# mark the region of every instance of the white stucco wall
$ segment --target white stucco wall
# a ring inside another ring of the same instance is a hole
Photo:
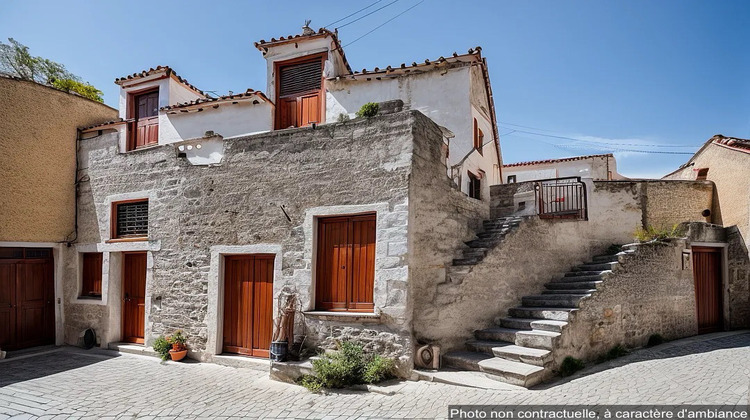
[[[553,178],[575,177],[588,178],[599,180],[608,180],[608,171],[612,171],[612,179],[626,179],[617,173],[616,162],[614,157],[610,157],[608,164],[605,156],[572,161],[519,166],[520,167],[503,167],[503,182],[507,182],[509,176],[516,175],[516,182]]]
[[[160,144],[168,144],[194,138],[203,137],[206,131],[211,131],[226,138],[242,135],[252,134],[272,130],[273,108],[268,102],[262,102],[256,105],[248,101],[235,104],[228,103],[220,104],[218,108],[213,108],[212,104],[206,104],[203,111],[171,114],[167,112],[160,112]]]

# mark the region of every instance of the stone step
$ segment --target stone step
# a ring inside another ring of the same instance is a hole
[[[446,269],[446,277],[449,282],[453,284],[461,284],[464,278],[471,270],[473,266],[447,266]]]
[[[562,282],[566,283],[577,282],[600,281],[603,281],[609,272],[602,272],[604,273],[593,275],[580,275],[560,278],[552,280],[553,283],[557,283]]]
[[[466,248],[462,250],[462,257],[465,258],[481,258],[485,257],[488,251],[488,248]]]
[[[452,264],[454,266],[466,266],[475,265],[482,260],[480,259],[482,258],[460,258],[458,259],[453,259]]]
[[[594,256],[592,260],[592,261],[596,263],[609,262],[616,262],[619,260],[619,256],[615,254],[610,254],[612,255],[602,255]]]
[[[488,359],[493,358],[493,356],[482,353],[467,351],[458,351],[452,352],[443,355],[441,361],[443,366],[457,369],[475,371],[480,371],[479,362]]]
[[[546,295],[551,294],[584,294],[589,295],[595,292],[597,289],[549,289],[542,292],[542,294]]]
[[[543,367],[553,361],[553,355],[551,351],[543,349],[532,348],[514,345],[508,345],[493,349],[493,352],[496,357],[504,359]]]
[[[568,321],[571,312],[578,310],[576,308],[539,307],[517,307],[509,309],[509,314],[513,317],[524,318],[547,319],[551,320]]]
[[[493,248],[502,241],[496,238],[494,239],[476,239],[466,242],[466,245],[472,248]]]
[[[481,371],[503,382],[526,387],[530,387],[544,381],[551,371],[547,371],[542,367],[520,362],[494,357],[492,358],[483,360],[478,362],[478,366]]]
[[[516,335],[516,339],[515,344],[519,346],[550,350],[554,349],[561,334],[557,332],[546,331],[542,330],[533,330],[529,331],[519,331]]]
[[[603,271],[612,270],[614,266],[618,264],[617,262],[607,262],[605,263],[589,263],[576,267],[572,269],[573,272],[586,271]]]
[[[549,294],[547,295],[535,295],[522,297],[522,302],[523,306],[536,307],[555,307],[566,308],[577,307],[580,300],[585,297],[590,295],[584,294]]]
[[[604,282],[600,280],[601,281],[593,281],[571,282],[553,282],[545,284],[545,288],[552,290],[579,290],[577,289],[588,290],[595,289],[598,285]]]
[[[477,330],[474,333],[475,338],[479,340],[488,340],[506,342],[511,343],[515,343],[515,333],[520,330],[512,328],[496,327],[492,327],[487,329]]]
[[[582,271],[584,270],[580,271],[571,271],[566,273],[564,277],[576,277],[595,276],[600,275],[611,272],[610,270],[590,270]]]
[[[486,231],[478,233],[476,236],[481,239],[496,238],[503,239],[507,232],[506,230],[500,231],[496,231],[492,230],[490,231]]]
[[[494,349],[510,345],[513,343],[487,340],[467,340],[465,344],[467,349],[471,351],[476,352],[482,353],[490,355],[494,355]]]
[[[567,321],[563,321],[548,319],[522,318],[506,317],[498,320],[498,324],[502,327],[507,328],[511,328],[521,330],[542,330],[554,332],[561,332],[562,328],[567,325]]]

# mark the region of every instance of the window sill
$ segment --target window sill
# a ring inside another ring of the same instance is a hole
[[[73,299],[71,303],[76,304],[102,305],[107,305],[102,301],[101,297],[80,296],[74,299]]]
[[[333,321],[359,323],[379,323],[381,319],[381,314],[377,312],[357,312],[335,311],[307,311],[302,313],[307,317],[313,318],[325,321]]]
[[[130,238],[116,238],[107,240],[106,243],[130,242],[144,242],[148,241],[148,237],[134,237]]]

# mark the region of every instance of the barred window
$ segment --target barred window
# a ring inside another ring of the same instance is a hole
[[[146,237],[148,234],[148,200],[139,200],[119,203],[115,203],[113,208],[115,225],[114,227],[113,238],[123,238]]]

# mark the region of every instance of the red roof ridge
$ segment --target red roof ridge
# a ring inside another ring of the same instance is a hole
[[[415,68],[421,69],[430,66],[437,66],[446,63],[453,63],[461,61],[462,58],[471,57],[476,57],[481,61],[481,56],[482,46],[478,46],[469,49],[466,54],[459,54],[455,51],[448,57],[441,56],[435,60],[426,59],[421,63],[413,62],[409,65],[405,63],[395,66],[389,65],[383,68],[379,67],[375,67],[371,70],[364,68],[360,71],[356,71],[348,77],[353,79],[367,75],[386,74],[399,72],[403,70],[405,74]]]
[[[237,99],[249,98],[253,96],[258,96],[264,101],[272,104],[272,103],[263,92],[250,89],[248,89],[244,92],[238,93],[230,95],[226,95],[214,98],[201,98],[186,102],[161,107],[160,110],[169,110],[188,107],[202,104],[218,102],[224,102]]]
[[[611,152],[606,154],[584,155],[582,156],[568,157],[556,159],[551,159],[531,161],[520,162],[507,164],[504,164],[503,167],[509,167],[530,166],[539,164],[554,163],[572,161],[583,160],[591,158],[604,157],[615,157]]]
[[[171,67],[158,65],[154,68],[150,68],[146,70],[115,79],[115,84],[121,85],[127,81],[136,80],[157,73],[164,72],[168,76],[174,76],[178,82],[195,91],[205,96],[204,92],[191,84],[185,79],[178,75]]]

